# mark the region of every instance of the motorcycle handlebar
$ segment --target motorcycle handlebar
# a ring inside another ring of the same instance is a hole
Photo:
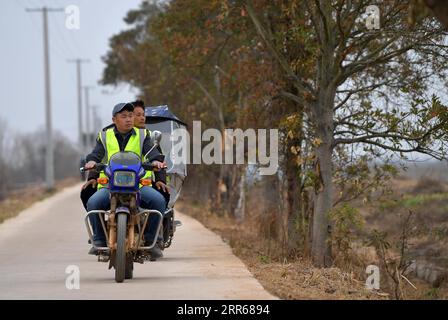
[[[166,170],[167,168],[166,164],[163,168],[158,168],[151,163],[143,163],[142,165],[145,170],[154,171],[154,169],[162,170]],[[98,164],[93,167],[94,168],[87,169],[84,167],[82,167],[79,169],[81,173],[92,170],[103,170],[105,165],[101,164]]]
[[[92,168],[88,169],[87,169],[84,167],[82,167],[79,169],[81,173],[83,173],[87,171],[96,170],[98,172],[104,170],[105,165],[100,163],[99,163],[97,164]]]
[[[145,170],[152,171],[157,168],[159,170],[166,170],[167,168],[166,164],[164,167],[160,168],[159,168],[155,166],[151,163],[143,163],[142,166]]]

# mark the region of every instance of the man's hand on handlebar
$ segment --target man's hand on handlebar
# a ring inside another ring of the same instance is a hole
[[[97,163],[94,161],[90,161],[86,163],[84,167],[85,170],[90,170],[95,168]]]
[[[166,162],[153,161],[151,164],[152,164],[153,170],[153,171],[157,171],[156,172],[161,170],[162,169],[166,169],[167,167],[167,166]]]

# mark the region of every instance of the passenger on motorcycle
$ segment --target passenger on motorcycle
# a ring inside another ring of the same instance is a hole
[[[134,126],[141,129],[145,129],[146,116],[145,115],[145,103],[141,100],[137,100],[131,103],[134,105]],[[166,201],[167,206],[168,204],[170,195],[169,194],[169,189],[166,183],[166,176],[163,176],[163,179],[156,174],[155,177],[155,181],[153,181],[153,187],[163,195]],[[162,174],[165,174],[164,170]]]

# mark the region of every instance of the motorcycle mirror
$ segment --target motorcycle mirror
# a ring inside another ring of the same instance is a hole
[[[83,157],[81,157],[79,165],[80,167],[80,175],[81,181],[84,181],[86,179],[86,175],[85,170],[84,172],[84,167],[86,163],[86,159]],[[83,170],[81,170],[82,168]]]
[[[162,133],[159,131],[157,130],[153,130],[151,134],[151,141],[153,145],[153,147],[145,154],[144,158],[147,159],[147,157],[151,152],[153,149],[160,145],[160,142],[162,137]]]
[[[151,139],[154,145],[160,145],[160,142],[162,137],[162,133],[160,131],[156,130],[155,130],[152,132]]]

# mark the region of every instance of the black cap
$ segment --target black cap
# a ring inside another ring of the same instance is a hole
[[[113,109],[112,114],[113,118],[117,113],[119,113],[124,110],[131,111],[135,110],[134,109],[134,105],[131,103],[120,103],[116,105],[115,105]]]

